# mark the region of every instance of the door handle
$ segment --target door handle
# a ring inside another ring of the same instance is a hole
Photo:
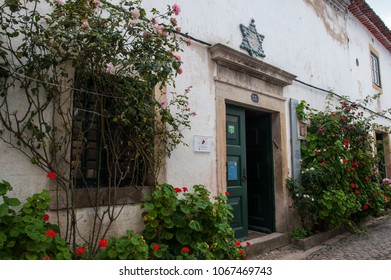
[[[243,171],[242,181],[245,182],[247,181],[247,175],[246,168],[243,168],[242,173]]]

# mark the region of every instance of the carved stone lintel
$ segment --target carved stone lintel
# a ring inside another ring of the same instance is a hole
[[[293,79],[297,77],[285,71],[260,60],[249,56],[241,52],[221,44],[217,44],[210,47],[211,58],[217,62],[217,64],[234,70],[257,78],[268,82],[275,85],[282,87],[292,84]]]

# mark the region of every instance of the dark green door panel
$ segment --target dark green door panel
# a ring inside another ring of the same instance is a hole
[[[247,235],[248,231],[247,212],[247,194],[246,171],[246,145],[245,122],[245,110],[231,105],[227,105],[226,112],[226,132],[227,154],[227,160],[226,164],[227,174],[227,190],[230,194],[227,202],[233,207],[234,219],[231,223],[231,225],[235,232],[235,237],[239,239],[244,239]]]

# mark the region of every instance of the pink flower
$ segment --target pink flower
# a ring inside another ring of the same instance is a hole
[[[107,247],[108,245],[108,240],[104,239],[101,239],[99,242],[99,247]]]
[[[140,10],[137,8],[136,8],[131,11],[131,12],[133,19],[137,20],[138,18],[139,20],[140,14]]]
[[[77,256],[78,255],[81,255],[85,253],[85,251],[83,247],[79,247],[76,251]]]
[[[48,178],[52,179],[56,179],[57,178],[57,174],[53,172],[49,172],[47,175]]]
[[[177,60],[181,61],[179,60],[181,60],[181,56],[177,53],[172,53],[173,55],[176,59]]]
[[[136,26],[137,22],[136,20],[131,20],[130,19],[129,24],[133,26],[133,27]]]
[[[161,101],[160,104],[163,109],[166,109],[168,106],[168,102],[166,101]]]
[[[183,72],[183,68],[181,67],[179,67],[177,71],[178,74],[182,74]]]
[[[45,222],[49,220],[49,215],[48,214],[44,214],[43,217],[43,218]]]
[[[114,74],[115,70],[115,67],[112,62],[108,63],[106,65],[106,72],[112,74]]]
[[[188,188],[186,187],[184,187],[182,188],[183,192],[187,192],[188,190]]]
[[[172,9],[176,16],[178,16],[180,14],[181,10],[181,8],[178,4],[174,4],[172,7]]]
[[[86,19],[82,21],[82,28],[84,29],[88,29],[90,27],[89,24],[88,19],[87,21]]]
[[[56,0],[54,1],[60,5],[64,5],[65,4],[65,0]]]

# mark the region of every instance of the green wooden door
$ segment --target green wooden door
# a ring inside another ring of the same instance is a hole
[[[248,187],[248,227],[253,230],[269,233],[274,232],[275,228],[274,184],[274,168],[271,129],[271,115],[266,113],[249,111],[246,117],[246,145],[247,155],[248,177],[247,183]]]
[[[227,202],[233,207],[234,220],[230,223],[234,230],[236,238],[241,239],[245,238],[248,233],[247,201],[246,156],[246,145],[245,122],[245,110],[231,105],[227,105],[226,110],[226,132],[227,154],[227,190],[230,194]]]

